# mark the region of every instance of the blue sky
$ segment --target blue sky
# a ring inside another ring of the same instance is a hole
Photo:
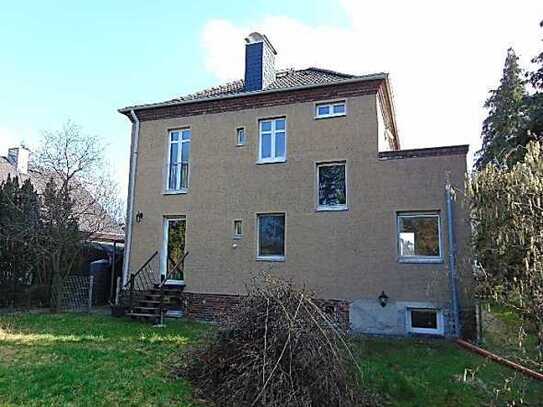
[[[24,141],[31,146],[35,144],[41,131],[59,129],[68,118],[81,125],[86,132],[100,135],[109,146],[108,155],[123,190],[128,180],[129,121],[115,110],[126,105],[164,100],[242,76],[243,36],[254,30],[266,33],[278,50],[279,67],[316,65],[351,73],[390,72],[395,91],[400,130],[404,147],[470,143],[477,148],[483,111],[481,107],[487,93],[498,82],[507,46],[515,46],[527,67],[530,58],[543,47],[543,32],[537,25],[543,17],[543,2],[527,0],[514,9],[505,1],[464,1],[436,3],[384,0],[380,2],[359,0],[323,1],[114,1],[97,0],[93,1],[42,1],[4,2],[0,16],[0,155],[8,146]]]

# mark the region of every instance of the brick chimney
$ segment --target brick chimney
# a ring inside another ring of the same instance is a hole
[[[17,171],[22,174],[28,174],[28,167],[30,155],[30,151],[26,148],[22,146],[17,147],[8,148],[8,159],[12,165],[16,167]]]
[[[266,36],[254,31],[245,39],[246,43],[245,58],[245,91],[255,91],[264,89],[276,79],[275,64],[275,59],[276,51]]]

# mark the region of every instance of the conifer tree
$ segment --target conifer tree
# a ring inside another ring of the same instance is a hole
[[[538,55],[532,59],[532,63],[536,64],[536,69],[528,74],[528,79],[535,92],[528,98],[529,120],[529,130],[533,138],[540,141],[543,141],[543,51]],[[543,29],[543,20],[540,25]]]
[[[488,163],[493,163],[499,166],[511,166],[525,155],[525,147],[531,139],[527,130],[527,107],[526,103],[527,95],[523,73],[514,50],[510,48],[507,53],[501,81],[498,88],[490,92],[490,96],[483,106],[489,110],[488,117],[483,121],[482,136],[482,148],[477,153],[475,168],[481,171]]]

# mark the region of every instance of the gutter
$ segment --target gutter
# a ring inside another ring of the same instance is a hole
[[[127,204],[127,226],[125,240],[125,244],[122,279],[122,286],[126,285],[128,278],[130,254],[131,254],[132,239],[133,219],[135,188],[135,177],[137,165],[140,122],[134,110],[130,110],[130,115],[133,121],[132,129],[130,163],[129,178]]]
[[[266,90],[261,91],[238,93],[198,99],[181,100],[177,100],[166,102],[154,103],[143,105],[136,105],[118,109],[119,113],[132,115],[135,110],[143,110],[155,108],[182,105],[186,104],[197,103],[220,100],[258,95],[291,91],[338,85],[351,83],[375,80],[384,80],[388,82],[388,73],[379,73],[377,74],[372,74],[350,79],[334,82],[322,84],[316,84],[292,87]]]

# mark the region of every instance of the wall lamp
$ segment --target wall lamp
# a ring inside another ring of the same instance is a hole
[[[137,211],[139,212],[137,213],[135,218],[137,223],[141,223],[144,217],[143,213],[141,211]]]
[[[383,307],[385,307],[387,304],[389,298],[385,293],[383,290],[382,292],[378,298],[379,304]]]

